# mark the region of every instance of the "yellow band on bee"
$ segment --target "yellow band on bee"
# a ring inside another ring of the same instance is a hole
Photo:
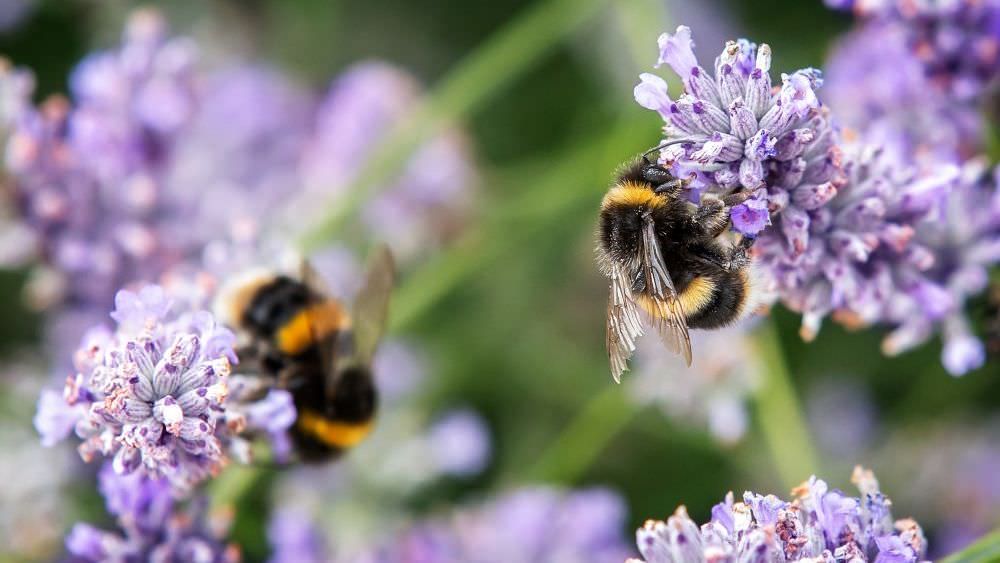
[[[711,302],[716,285],[708,278],[700,276],[693,279],[678,295],[678,299],[685,318],[698,313]],[[635,300],[638,306],[653,318],[663,317],[667,311],[665,307],[648,296],[639,294]]]
[[[602,202],[602,209],[612,205],[660,207],[664,202],[664,197],[654,192],[649,185],[640,184],[632,182],[624,182],[611,188],[605,196]]]
[[[289,355],[295,355],[302,352],[319,339],[337,331],[349,328],[350,320],[338,303],[332,300],[328,300],[307,307],[298,312],[290,321],[277,331],[276,342],[280,351]]]
[[[323,417],[315,412],[307,409],[302,411],[299,415],[297,422],[298,427],[305,433],[330,446],[342,448],[352,447],[366,438],[373,426],[373,420],[357,423],[351,423],[331,420]]]
[[[715,288],[715,283],[706,277],[700,276],[693,279],[679,294],[679,298],[686,316],[690,316],[699,312],[711,302]]]

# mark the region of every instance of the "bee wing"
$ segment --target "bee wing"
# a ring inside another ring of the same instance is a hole
[[[389,302],[395,279],[395,264],[391,253],[387,246],[381,245],[374,250],[369,262],[364,282],[355,300],[352,311],[354,342],[354,359],[362,365],[370,365],[378,344],[384,333],[388,317]]]
[[[321,321],[316,318],[312,309],[307,309],[309,328],[312,334],[312,341],[316,343],[321,363],[329,377],[336,372],[336,366],[340,357],[349,352],[349,346],[345,346],[345,334],[338,334],[336,338],[322,337],[323,331],[319,328]],[[300,265],[300,279],[310,289],[312,304],[321,300],[330,298],[331,294],[327,284],[309,261],[304,259]],[[283,374],[281,380],[286,388],[301,384],[300,375],[296,369]],[[335,388],[332,381],[328,381],[326,391],[328,395],[332,394]],[[351,331],[342,331],[348,333]]]
[[[606,343],[613,377],[616,382],[620,382],[621,374],[628,369],[627,362],[634,351],[636,339],[644,333],[635,302],[631,294],[629,278],[617,263],[612,263],[610,270],[611,277],[607,310]]]
[[[691,365],[692,357],[691,344],[684,310],[672,280],[667,270],[655,236],[654,222],[648,215],[644,218],[643,239],[643,246],[640,258],[639,274],[643,279],[642,290],[635,297],[640,307],[645,311],[663,343],[674,353],[683,356],[687,365]]]

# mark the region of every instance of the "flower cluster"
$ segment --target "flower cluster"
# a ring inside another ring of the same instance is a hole
[[[837,490],[831,490],[825,482],[813,477],[794,491],[796,498],[790,503],[772,495],[765,496],[746,491],[741,502],[736,502],[732,493],[713,508],[711,521],[699,528],[690,518],[682,505],[666,522],[649,520],[637,532],[637,545],[646,563],[696,563],[725,560],[744,561],[807,561],[815,563],[833,563],[839,561],[875,561],[879,563],[915,563],[923,560],[927,543],[919,525],[911,519],[893,520],[890,510],[891,501],[879,491],[878,483],[871,472],[857,467],[851,479],[862,493],[860,497],[850,497]]]
[[[210,313],[202,311],[172,311],[169,297],[159,286],[147,286],[137,293],[122,290],[116,297],[116,308],[112,315],[118,328],[113,332],[101,328],[91,331],[76,355],[76,374],[67,378],[62,405],[50,394],[43,397],[35,425],[50,444],[64,437],[71,423],[82,442],[78,451],[87,462],[98,455],[113,456],[113,467],[119,474],[128,474],[140,468],[154,478],[166,477],[178,491],[186,491],[219,469],[226,459],[223,440],[247,430],[248,419],[258,428],[288,427],[294,419],[294,407],[286,391],[272,390],[264,401],[238,409],[227,409],[228,378],[232,364],[238,361],[233,350],[234,336],[228,329],[218,326]]]
[[[71,100],[54,98],[34,108],[30,73],[0,68],[0,131],[10,130],[6,163],[13,187],[2,231],[14,250],[36,247],[46,274],[37,276],[32,288],[39,306],[62,305],[56,312],[86,308],[93,313],[82,324],[89,327],[110,304],[116,291],[134,282],[153,283],[173,267],[199,265],[205,249],[220,241],[237,245],[298,236],[337,204],[381,139],[418,104],[420,87],[410,76],[386,64],[370,62],[352,67],[334,82],[323,99],[296,86],[280,72],[261,66],[226,66],[213,70],[201,64],[194,41],[170,36],[165,21],[155,10],[142,10],[131,16],[119,47],[87,57],[71,76]],[[420,146],[406,168],[363,210],[363,220],[375,237],[389,241],[397,257],[409,259],[427,252],[459,231],[471,201],[475,177],[467,142],[451,128]]]
[[[915,1],[902,0],[826,0],[827,5],[840,9],[850,9],[859,15],[902,29],[905,33],[907,46],[921,64],[928,84],[958,101],[975,101],[995,80],[1000,68],[1000,3],[996,0]]]
[[[268,535],[274,548],[271,561],[344,561],[373,563],[407,561],[438,563],[457,561],[476,561],[484,563],[519,561],[551,561],[604,562],[624,559],[627,551],[619,532],[624,521],[625,508],[620,498],[604,490],[564,492],[543,488],[532,488],[513,491],[477,506],[462,508],[449,515],[431,518],[393,530],[383,529],[371,543],[355,547],[323,545],[320,532],[310,527],[310,519],[301,513],[281,511],[272,522]]]
[[[122,533],[105,531],[88,524],[76,524],[66,538],[66,548],[74,560],[90,562],[115,561],[196,561],[210,563],[234,563],[240,560],[240,551],[234,546],[225,544],[221,539],[229,528],[225,519],[212,520],[206,517],[204,499],[193,500],[185,510],[171,497],[169,487],[165,482],[151,479],[141,474],[122,476],[106,465],[99,474],[101,492],[106,500],[108,511],[116,517]]]
[[[754,197],[732,210],[733,228],[744,235],[755,236],[773,222],[776,230],[787,232],[790,245],[799,245],[803,219],[833,198],[841,181],[836,136],[814,90],[823,84],[818,70],[804,69],[782,76],[782,87],[773,92],[770,74],[771,52],[769,45],[758,46],[745,40],[730,41],[716,60],[714,77],[700,65],[694,55],[690,28],[680,26],[674,35],[664,34],[659,37],[660,54],[658,64],[667,63],[682,80],[685,92],[675,101],[669,97],[665,80],[655,74],[642,74],[634,95],[641,106],[658,111],[664,120],[665,141],[678,143],[663,149],[661,159],[677,177],[691,179],[692,198],[696,201],[705,190],[721,193],[737,190],[749,190]]]
[[[927,268],[933,260],[926,249],[912,242],[919,223],[931,217],[960,180],[960,172],[956,166],[942,166],[932,175],[920,175],[914,168],[897,165],[890,153],[881,148],[856,143],[846,147],[845,183],[826,206],[798,218],[794,245],[787,245],[791,222],[786,221],[784,232],[768,231],[763,234],[758,245],[759,259],[766,267],[785,303],[803,314],[802,335],[807,339],[814,337],[823,318],[832,311],[837,311],[841,320],[863,324],[891,321],[894,304],[901,294],[916,283],[913,273]]]
[[[74,104],[56,97],[36,109],[25,102],[14,116],[7,154],[7,168],[13,179],[13,203],[21,219],[35,235],[42,258],[59,279],[53,299],[76,305],[94,304],[103,309],[110,302],[115,291],[140,275],[152,279],[184,252],[164,231],[165,214],[159,198],[164,174],[174,144],[195,111],[195,47],[189,40],[168,38],[163,20],[153,11],[139,11],[129,20],[120,49],[93,54],[78,65],[70,80]],[[30,100],[30,89],[23,94]]]
[[[938,213],[917,225],[914,248],[927,257],[923,267],[903,270],[906,291],[896,294],[889,315],[890,320],[897,328],[883,342],[884,352],[895,355],[922,343],[932,336],[937,328],[941,328],[945,346],[942,352],[942,363],[951,374],[960,375],[981,366],[985,360],[985,346],[973,333],[964,311],[966,302],[986,289],[989,282],[989,268],[1000,262],[1000,169],[988,170],[980,160],[970,160],[963,165],[959,181],[948,194]]]
[[[921,64],[906,45],[905,30],[882,22],[869,22],[846,34],[836,43],[824,66],[824,101],[836,115],[839,125],[863,132],[866,142],[896,151],[894,157],[900,162],[916,161],[932,167],[941,161],[954,162],[982,150],[982,126],[980,117],[974,108],[955,103],[942,93],[928,86]]]

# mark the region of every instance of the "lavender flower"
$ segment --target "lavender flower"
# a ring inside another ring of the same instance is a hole
[[[12,178],[17,211],[36,236],[43,258],[53,271],[73,283],[62,284],[64,303],[92,303],[102,308],[108,306],[116,289],[140,276],[149,280],[178,258],[182,251],[171,238],[162,236],[160,197],[163,173],[175,141],[195,111],[194,46],[186,39],[168,39],[164,22],[154,11],[135,12],[126,28],[120,48],[90,56],[78,65],[71,78],[74,106],[55,98],[37,109],[25,108],[16,118],[7,152],[7,166]]]
[[[852,478],[861,493],[861,497],[849,497],[836,490],[830,490],[825,482],[813,477],[794,491],[796,498],[788,503],[776,497],[745,493],[742,502],[736,502],[731,492],[712,511],[712,519],[699,529],[682,505],[666,522],[649,520],[636,533],[638,547],[643,559],[629,561],[655,563],[679,562],[692,563],[726,560],[749,561],[808,561],[816,563],[832,563],[836,561],[874,561],[885,563],[921,561],[927,548],[921,528],[911,519],[892,521],[889,499],[882,494],[872,473],[857,467]]]
[[[765,44],[759,47],[746,40],[728,42],[717,60],[713,77],[695,59],[690,29],[681,25],[674,35],[664,33],[659,39],[660,55],[657,66],[666,62],[682,80],[685,92],[676,100],[669,98],[666,82],[657,75],[645,73],[635,91],[635,99],[641,105],[662,115],[666,141],[686,140],[662,150],[661,159],[676,176],[691,179],[691,197],[696,202],[706,190],[717,194],[748,189],[754,198],[732,209],[733,230],[754,237],[771,222],[775,224],[774,230],[789,231],[789,244],[799,244],[802,217],[828,203],[841,183],[836,137],[814,91],[823,83],[818,70],[804,69],[782,76],[782,88],[773,93],[770,79],[771,49]]]
[[[388,65],[376,61],[354,65],[335,80],[317,112],[315,132],[303,155],[302,168],[306,194],[290,208],[289,220],[298,226],[318,218],[315,210],[338,204],[345,195],[345,191],[360,171],[360,166],[390,131],[416,107],[420,92],[419,86],[411,77]],[[402,263],[411,262],[454,236],[462,227],[469,211],[476,181],[467,142],[457,130],[449,129],[418,149],[400,175],[363,207],[360,219],[374,237],[386,240]]]
[[[217,422],[225,418],[226,379],[236,358],[232,349],[234,337],[231,332],[216,325],[211,315],[202,311],[170,314],[170,301],[161,288],[149,285],[137,293],[122,291],[116,296],[116,308],[112,315],[118,325],[116,332],[98,336],[78,351],[77,374],[68,379],[64,393],[68,405],[84,404],[88,415],[76,423],[76,433],[83,441],[78,450],[87,462],[97,455],[113,456],[115,470],[124,475],[142,467],[151,475],[168,477],[178,489],[186,490],[217,470],[223,462],[223,452],[215,431]]]
[[[181,510],[170,495],[170,487],[166,482],[153,480],[139,473],[123,476],[106,466],[100,474],[100,487],[106,499],[109,512],[116,516],[123,533],[105,531],[84,523],[76,524],[66,539],[66,548],[77,561],[197,561],[209,563],[226,563],[240,561],[240,554],[237,548],[224,544],[220,539],[228,528],[228,521],[206,519],[204,500],[192,501],[186,510]]]
[[[883,341],[883,350],[890,355],[900,353],[924,342],[940,327],[943,335],[942,363],[952,375],[961,375],[984,364],[985,346],[972,332],[964,311],[965,301],[985,290],[989,280],[988,269],[1000,261],[1000,167],[988,173],[982,161],[972,160],[963,165],[959,179],[936,214],[927,217],[914,227],[916,233],[910,254],[920,259],[908,261],[897,275],[902,281],[904,291],[895,293],[889,304],[888,318],[897,328]]]
[[[839,9],[851,9],[859,15],[897,25],[905,30],[907,46],[922,65],[928,84],[958,101],[976,101],[995,80],[1000,69],[1000,3],[996,0],[965,0],[916,2],[905,0],[826,0],[829,6]]]
[[[624,559],[626,549],[619,532],[625,516],[624,505],[618,496],[603,490],[563,492],[543,487],[516,490],[478,505],[458,509],[454,513],[427,519],[393,529],[384,527],[366,543],[347,545],[334,539],[329,546],[316,546],[313,540],[319,536],[314,528],[306,537],[303,533],[305,523],[299,515],[293,528],[276,520],[272,522],[272,531],[271,542],[277,549],[271,561],[282,561],[293,554],[300,560],[313,560],[325,551],[334,555],[326,561],[344,561],[372,563],[406,561],[419,561],[429,563],[460,561],[477,561],[482,563],[571,561],[583,563]],[[286,518],[288,512],[279,512],[279,518]]]
[[[655,338],[642,338],[638,344],[635,373],[639,376],[634,378],[630,390],[634,400],[657,405],[676,422],[706,424],[713,437],[724,443],[733,443],[742,438],[748,426],[747,397],[757,385],[760,376],[745,358],[751,353],[745,329],[727,328],[716,331],[702,331],[691,333],[693,344],[700,349],[713,350],[713,354],[696,358],[690,369],[686,369],[683,361],[667,351]]]
[[[933,174],[923,175],[912,167],[900,166],[880,148],[855,143],[849,146],[844,170],[847,180],[825,206],[807,212],[786,208],[783,228],[763,232],[757,247],[759,261],[768,272],[784,302],[803,314],[801,335],[808,340],[816,336],[823,318],[836,310],[841,320],[855,324],[868,324],[891,321],[898,296],[914,287],[914,273],[926,268],[931,258],[926,248],[911,243],[920,222],[929,218],[960,179],[958,167],[944,165]]]
[[[860,26],[839,40],[825,63],[824,101],[836,115],[839,124],[862,132],[866,142],[899,151],[894,157],[901,162],[926,162],[930,167],[941,161],[956,161],[982,150],[982,125],[978,112],[964,104],[956,104],[947,96],[929,85],[920,62],[906,45],[906,29],[890,22],[872,21]]]

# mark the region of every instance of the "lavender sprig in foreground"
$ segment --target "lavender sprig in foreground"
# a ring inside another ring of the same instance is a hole
[[[858,467],[851,479],[860,489],[861,497],[850,497],[837,490],[830,490],[825,482],[813,477],[794,491],[796,498],[789,503],[771,495],[764,496],[750,492],[744,493],[742,502],[736,502],[731,492],[712,511],[712,519],[699,529],[682,505],[666,522],[649,520],[636,533],[638,547],[644,559],[628,561],[632,563],[704,563],[718,561],[805,561],[823,563],[873,561],[877,563],[915,563],[923,560],[927,543],[919,525],[909,518],[892,522],[891,503],[879,490],[878,483],[873,474]]]

